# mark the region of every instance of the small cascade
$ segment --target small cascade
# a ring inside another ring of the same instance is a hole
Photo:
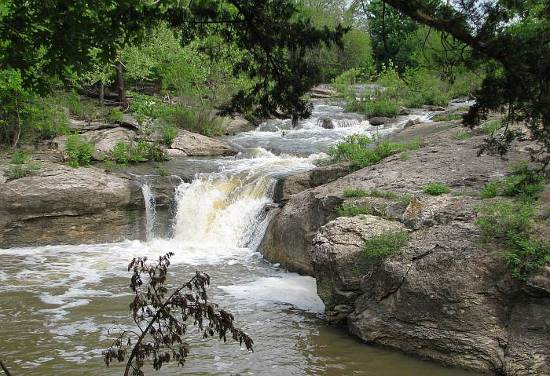
[[[177,190],[177,211],[174,229],[174,236],[176,240],[201,244],[217,244],[228,248],[243,247],[256,247],[264,233],[268,216],[268,206],[272,202],[271,198],[275,180],[269,176],[257,177],[249,177],[236,175],[230,176],[215,175],[199,177],[193,183],[182,183]]]
[[[156,204],[155,197],[153,193],[149,184],[144,182],[141,187],[145,205],[146,217],[146,239],[150,240],[154,238],[154,229],[156,217]]]

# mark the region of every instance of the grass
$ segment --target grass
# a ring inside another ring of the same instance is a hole
[[[13,180],[21,178],[35,174],[39,170],[39,166],[35,163],[29,162],[30,163],[18,164],[13,164],[8,167],[4,174],[7,180]]]
[[[178,133],[178,128],[172,125],[167,125],[163,127],[162,132],[162,141],[165,145],[170,146],[176,137]]]
[[[30,161],[30,156],[25,151],[21,150],[17,150],[12,154],[11,159],[11,163],[14,164],[19,165],[27,163]]]
[[[68,163],[70,167],[77,168],[81,166],[86,166],[91,164],[94,147],[92,144],[86,141],[78,134],[68,135],[65,147],[65,153],[68,159]]]
[[[428,184],[423,187],[423,192],[433,196],[437,196],[443,194],[448,193],[452,190],[446,185],[442,183],[438,182],[433,182]]]
[[[399,252],[408,242],[409,238],[407,233],[402,231],[397,231],[393,232],[388,232],[374,236],[366,241],[364,247],[364,253],[367,258],[376,260],[383,259]]]
[[[338,216],[343,217],[351,217],[363,214],[371,214],[371,210],[370,207],[363,205],[356,205],[348,203],[344,203],[337,211]]]
[[[163,150],[156,144],[151,144],[144,140],[139,140],[136,142],[127,142],[121,141],[117,142],[111,152],[111,157],[114,162],[121,165],[126,165],[130,163],[144,162],[148,160],[158,161],[162,161],[166,160],[166,156]]]
[[[449,121],[462,120],[462,115],[459,113],[454,112],[452,113],[442,113],[434,115],[432,119],[435,122]]]
[[[481,129],[483,133],[487,135],[491,135],[495,133],[498,130],[503,127],[502,121],[500,120],[490,120],[482,125]]]
[[[489,182],[481,189],[480,194],[483,199],[493,198],[498,196],[513,197],[517,197],[525,201],[531,202],[535,201],[543,190],[546,177],[538,171],[530,168],[528,164],[524,162],[514,166],[509,176],[502,180]]]
[[[472,134],[469,132],[465,130],[459,130],[454,136],[455,139],[458,140],[464,140],[468,139],[472,137]]]
[[[411,197],[407,194],[399,194],[394,192],[374,189],[370,190],[352,189],[345,189],[344,192],[343,197],[350,198],[373,197],[399,201],[405,205],[409,204]]]
[[[132,112],[140,124],[144,124],[152,120],[162,124],[165,127],[169,127],[185,129],[208,136],[223,135],[222,119],[216,116],[208,108],[196,107],[188,107],[181,104],[169,104],[156,97],[136,93],[132,93],[133,99],[130,103],[130,112]]]
[[[394,117],[398,115],[400,107],[396,101],[386,98],[381,98],[374,100],[365,102],[364,109],[364,113],[368,116],[373,117],[377,116],[388,117]]]
[[[330,148],[328,153],[333,162],[346,161],[351,161],[354,168],[363,168],[377,163],[383,159],[394,154],[406,151],[416,150],[421,147],[421,143],[419,139],[413,141],[408,143],[400,143],[384,140],[380,141],[375,138],[364,135],[353,135],[347,137],[341,142]]]
[[[481,207],[476,224],[481,231],[485,241],[498,241],[500,245],[499,250],[506,264],[510,269],[513,276],[521,281],[527,280],[530,275],[550,263],[550,241],[533,238],[531,231],[534,220],[534,207],[532,203],[513,201],[500,201],[488,203]]]

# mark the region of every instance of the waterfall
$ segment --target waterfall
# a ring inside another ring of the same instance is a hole
[[[224,247],[256,247],[264,233],[268,216],[268,205],[272,202],[271,197],[275,180],[269,176],[255,177],[249,177],[237,175],[231,176],[223,176],[217,175],[199,177],[191,183],[183,183],[178,187],[176,196],[177,202],[177,211],[174,229],[174,238],[181,241],[220,245]]]
[[[149,240],[153,239],[154,235],[154,229],[156,213],[156,204],[154,195],[148,183],[144,183],[141,187],[145,205],[146,217],[146,239]]]

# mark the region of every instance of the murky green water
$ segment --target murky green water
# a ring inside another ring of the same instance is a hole
[[[183,164],[173,163],[172,168],[186,175],[203,170],[209,174],[198,175],[193,183],[181,183],[177,193],[177,207],[172,239],[102,245],[56,246],[0,250],[0,357],[10,368],[14,376],[38,375],[77,376],[122,375],[122,364],[105,368],[100,353],[112,343],[112,330],[129,323],[129,295],[127,265],[134,256],[148,256],[151,260],[169,251],[175,252],[170,276],[175,284],[187,281],[196,270],[207,272],[212,277],[211,299],[235,314],[238,325],[254,338],[255,350],[252,354],[233,343],[221,343],[214,339],[190,338],[191,352],[186,368],[164,367],[160,375],[314,375],[451,376],[468,375],[465,371],[447,368],[390,351],[362,344],[341,330],[327,326],[322,319],[323,306],[316,294],[314,279],[283,271],[265,262],[255,250],[268,223],[274,175],[313,168],[314,154],[324,151],[332,142],[354,133],[370,133],[374,128],[354,114],[345,114],[339,107],[316,105],[313,118],[301,123],[299,128],[291,130],[283,123],[270,126],[263,131],[238,135],[230,140],[244,152],[236,158],[205,160],[185,159]],[[150,207],[147,215],[151,231],[168,224],[155,223],[154,207]],[[335,129],[323,129],[317,120],[327,116],[335,120]],[[144,193],[154,198],[154,192],[144,189]],[[392,132],[391,127],[380,132]]]

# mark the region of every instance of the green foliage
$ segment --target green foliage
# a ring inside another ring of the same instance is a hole
[[[339,207],[337,211],[337,215],[341,217],[351,217],[364,214],[366,215],[371,214],[372,211],[371,211],[370,207],[363,205],[357,205],[349,203],[344,203],[343,205]]]
[[[136,142],[127,142],[121,141],[117,142],[111,151],[111,158],[118,164],[125,165],[129,163],[134,163],[143,162],[149,160],[158,161],[162,161],[166,160],[166,156],[162,149],[157,145],[151,144],[144,140],[139,140]]]
[[[482,124],[481,129],[484,134],[488,135],[492,135],[496,132],[503,127],[502,120],[498,120],[494,119],[496,120],[491,120],[486,122]]]
[[[156,121],[163,124],[163,132],[162,137],[165,142],[164,129],[171,128],[165,136],[168,136],[174,133],[173,129],[182,128],[208,136],[219,135],[223,133],[222,122],[221,118],[217,117],[209,110],[205,108],[192,108],[186,107],[180,104],[172,104],[166,103],[155,97],[133,93],[134,98],[130,104],[130,111],[135,115],[137,120],[142,124]]]
[[[486,204],[481,208],[476,224],[480,229],[486,241],[499,241],[503,246],[500,251],[513,276],[524,282],[530,274],[550,263],[550,242],[544,240],[534,239],[530,233],[533,223],[534,208],[531,203],[502,201]]]
[[[368,259],[375,260],[383,259],[401,251],[402,248],[407,245],[409,238],[407,233],[402,231],[396,231],[394,232],[388,232],[376,235],[366,241],[364,247],[364,253]]]
[[[394,192],[382,190],[374,189],[369,190],[355,189],[345,189],[344,192],[344,197],[351,198],[371,197],[382,198],[390,200],[397,200],[401,202],[407,206],[410,200],[410,196],[405,194],[402,195]]]
[[[503,252],[504,259],[511,271],[513,276],[521,280],[526,280],[530,274],[539,270],[550,263],[550,242],[542,240],[534,240],[524,236],[513,234],[509,236],[510,247],[507,251]]]
[[[469,132],[465,130],[460,130],[455,133],[454,138],[457,140],[464,140],[468,139],[472,137],[472,134]]]
[[[163,166],[160,164],[156,164],[155,167],[156,170],[159,175],[163,177],[170,176],[170,174],[168,170]]]
[[[488,238],[505,238],[510,234],[522,234],[526,232],[530,226],[534,210],[532,204],[505,201],[501,200],[496,202],[485,204],[481,209],[476,223],[482,232],[482,234]]]
[[[381,160],[389,156],[400,152],[419,149],[422,146],[419,139],[409,143],[398,143],[385,140],[377,142],[375,138],[371,138],[365,135],[353,135],[347,137],[341,142],[329,149],[328,153],[334,162],[341,161],[351,161],[356,168],[362,168],[377,163]]]
[[[27,163],[30,161],[30,157],[28,153],[22,150],[17,150],[12,154],[11,159],[11,163],[19,165]]]
[[[431,119],[436,122],[449,121],[461,120],[462,119],[462,115],[458,113],[455,112],[451,113],[445,113],[437,114]]]
[[[388,98],[382,98],[374,100],[367,101],[363,111],[367,116],[372,117],[376,116],[393,117],[397,116],[399,113],[399,104],[395,101]]]
[[[111,110],[108,117],[109,121],[113,123],[118,123],[122,122],[124,118],[124,113],[119,109],[115,108]]]
[[[498,196],[517,197],[525,201],[531,202],[536,200],[541,192],[543,191],[546,178],[539,170],[530,168],[527,163],[520,163],[513,168],[511,174],[504,179],[487,183],[481,190],[481,198],[490,198]]]
[[[87,166],[91,164],[94,147],[92,144],[86,141],[78,134],[72,134],[67,137],[65,148],[65,153],[67,157],[69,166],[76,168],[82,166]]]
[[[442,183],[438,182],[433,182],[428,184],[423,187],[423,192],[428,194],[431,195],[436,196],[450,192],[450,188],[446,185]]]
[[[36,164],[31,162],[30,163],[20,164],[13,164],[9,166],[4,175],[9,180],[13,180],[21,178],[32,175],[38,171],[40,167]]]
[[[165,145],[171,145],[171,144],[176,137],[178,133],[178,129],[174,126],[168,125],[162,129],[162,140]]]

